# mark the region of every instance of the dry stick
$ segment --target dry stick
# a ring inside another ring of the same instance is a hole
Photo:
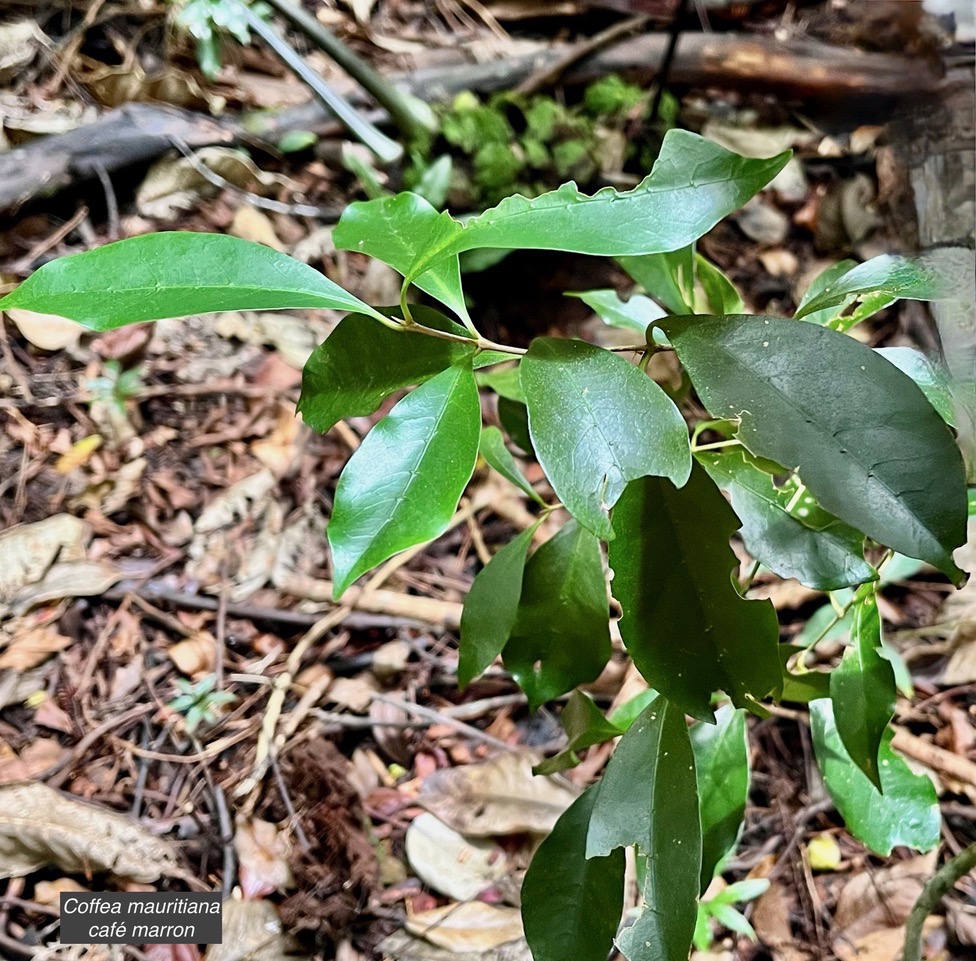
[[[958,881],[976,867],[976,843],[973,843],[946,863],[925,885],[909,916],[906,925],[906,933],[902,961],[921,961],[922,953],[922,934],[925,920],[936,908],[944,896],[950,892]]]
[[[390,697],[380,693],[374,693],[373,698],[405,712],[414,714],[448,726],[469,737],[497,747],[506,751],[514,750],[512,745],[477,728],[458,720],[450,715],[413,703]]]
[[[890,745],[895,749],[957,781],[976,787],[976,763],[942,748],[936,746],[902,728],[895,728],[895,733]]]

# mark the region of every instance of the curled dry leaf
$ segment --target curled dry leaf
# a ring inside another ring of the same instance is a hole
[[[295,883],[288,862],[290,846],[288,837],[272,823],[258,819],[238,824],[234,839],[234,845],[239,861],[241,887],[245,899],[250,900],[259,898],[276,890],[283,890]]]
[[[71,639],[61,634],[53,624],[40,624],[29,626],[22,624],[20,629],[0,632],[0,670],[9,669],[17,671],[25,671],[44,663],[53,654],[63,650],[71,644]]]
[[[216,642],[212,634],[205,631],[199,631],[192,636],[180,641],[168,648],[167,653],[174,664],[181,673],[191,676],[200,673],[208,673],[213,670],[216,658]]]
[[[528,753],[514,752],[500,755],[487,762],[438,771],[426,778],[417,800],[442,821],[461,834],[474,837],[523,833],[548,834],[560,816],[576,798],[578,792],[559,778],[533,776],[532,767],[540,759]]]
[[[405,851],[411,866],[418,876],[428,887],[459,901],[473,900],[481,892],[504,878],[508,873],[509,867],[504,852],[497,846],[488,842],[467,839],[431,814],[425,812],[413,820],[405,835]]]
[[[520,911],[516,908],[504,906],[493,906],[480,901],[469,901],[442,906],[406,917],[406,928],[409,933],[422,937],[433,944],[451,951],[485,951],[522,938],[523,931]]]
[[[69,514],[58,514],[36,523],[16,526],[0,534],[0,613],[5,604],[13,600],[22,588],[39,580],[51,566],[60,554],[62,560],[78,559],[83,556],[86,533],[85,526],[81,520]]]
[[[152,882],[165,875],[171,876],[179,872],[175,849],[123,815],[66,796],[40,783],[19,783],[0,787],[0,878],[24,876],[47,865],[55,865],[63,871],[87,876],[93,873],[107,872],[142,882]]]
[[[524,939],[508,942],[488,951],[471,950],[453,951],[438,947],[423,939],[414,936],[404,931],[397,931],[386,938],[376,946],[376,951],[381,957],[399,961],[532,961],[532,955]]]
[[[308,958],[292,938],[284,933],[282,923],[273,905],[267,901],[246,901],[226,900],[223,904],[223,920],[222,943],[209,945],[204,957],[206,961],[300,961]]]
[[[45,314],[17,308],[10,308],[7,313],[25,339],[34,346],[43,350],[54,351],[75,347],[85,329],[76,322],[57,315]]]

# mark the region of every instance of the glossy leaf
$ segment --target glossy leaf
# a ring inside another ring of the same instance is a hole
[[[480,371],[475,375],[479,386],[490,388],[502,398],[524,404],[524,396],[521,389],[518,364],[488,371]]]
[[[643,890],[645,905],[642,915],[617,941],[630,961],[668,961],[687,957],[694,931],[701,864],[701,824],[699,818],[694,756],[683,712],[660,696],[646,708],[618,743],[599,785],[586,840],[586,857],[602,857],[617,849],[633,845],[647,859]]]
[[[931,780],[923,774],[914,774],[906,763],[891,747],[892,732],[889,728],[882,741],[879,754],[879,767],[883,793],[878,790],[856,765],[845,749],[836,727],[832,702],[821,698],[810,703],[811,729],[816,757],[828,791],[850,832],[876,854],[887,857],[895,847],[903,845],[926,852],[939,844],[941,819],[937,795]]]
[[[695,760],[702,832],[702,856],[699,892],[704,893],[717,869],[735,846],[742,826],[749,791],[750,767],[744,711],[735,709],[729,704],[716,711],[716,724],[698,723],[689,730]]]
[[[131,323],[220,311],[313,308],[327,308],[364,313],[388,323],[386,318],[312,268],[264,245],[224,235],[186,232],[161,232],[131,238],[47,263],[0,302],[0,310],[18,307],[73,319],[94,331],[106,331]]]
[[[526,939],[535,961],[566,961],[567,945],[571,945],[574,961],[604,961],[611,949],[623,906],[625,857],[620,849],[603,858],[586,858],[586,839],[590,816],[597,792],[595,785],[582,794],[561,816],[550,834],[538,848],[526,873],[522,888],[522,916]]]
[[[806,298],[794,316],[799,319],[811,313],[848,302],[852,297],[879,292],[888,295],[892,298],[908,298],[925,301],[950,299],[972,302],[974,298],[974,279],[972,267],[972,252],[961,248],[934,248],[914,258],[886,254],[874,258],[853,268],[830,282],[814,297]]]
[[[951,433],[911,379],[860,342],[825,328],[776,318],[737,316],[716,318],[667,318],[662,322],[703,401],[714,416],[734,416],[740,419],[739,437],[748,449],[796,471],[823,508],[886,546],[931,563],[959,584],[964,576],[952,560],[952,550],[965,542],[965,477],[962,459]]]
[[[824,325],[837,316],[854,300],[856,295],[849,295],[837,304],[816,310],[812,310],[808,307],[814,300],[820,297],[842,277],[858,264],[853,259],[844,259],[828,267],[812,280],[798,305],[794,315],[794,319],[802,319],[807,322]]]
[[[549,775],[575,766],[580,761],[578,753],[588,747],[610,740],[623,734],[624,730],[609,721],[589,697],[581,691],[576,690],[570,696],[561,716],[563,726],[568,738],[568,744],[561,752],[537,765],[533,770],[537,775]]]
[[[705,301],[705,313],[728,314],[741,313],[744,309],[744,303],[738,291],[722,270],[701,255],[695,254],[696,280]]]
[[[529,430],[527,409],[525,404],[500,395],[497,403],[498,419],[511,440],[519,448],[527,453],[531,453],[533,449]]]
[[[458,684],[462,690],[476,677],[489,667],[504,648],[515,625],[528,551],[539,521],[500,549],[476,576],[466,598],[461,617],[458,676]]]
[[[521,382],[528,406],[530,434],[535,452],[558,497],[578,521],[604,540],[614,536],[609,514],[628,481],[651,474],[667,477],[680,486],[687,480],[691,458],[686,423],[677,408],[656,383],[620,356],[578,340],[543,338],[535,339],[520,364]]]
[[[848,754],[878,789],[882,789],[878,760],[878,753],[883,736],[894,713],[896,692],[894,675],[891,663],[881,654],[882,632],[875,585],[863,585],[856,593],[852,610],[851,645],[830,678],[830,693],[837,730]]]
[[[611,588],[624,609],[619,628],[631,657],[646,680],[687,713],[701,719],[712,719],[711,694],[723,689],[738,706],[745,706],[750,697],[758,700],[779,689],[781,679],[776,612],[768,601],[744,601],[730,578],[739,564],[728,542],[740,524],[732,509],[701,467],[694,466],[688,485],[678,490],[667,479],[645,478],[629,483],[613,514],[617,537],[610,544],[609,563],[614,572]]]
[[[352,203],[345,209],[332,235],[338,249],[358,251],[378,259],[391,266],[402,275],[407,274],[419,251],[438,241],[443,232],[452,233],[455,222],[446,214],[441,214],[419,194],[404,192],[394,196]],[[466,319],[467,313],[462,288],[457,254],[441,259],[423,274],[412,279],[414,284]]]
[[[694,313],[695,265],[695,245],[694,242],[675,250],[638,256],[624,256],[617,259],[619,264],[647,293],[666,307],[668,311],[674,314]]]
[[[781,701],[806,704],[815,699],[829,697],[830,671],[810,669],[791,672],[787,663],[792,656],[806,650],[802,645],[781,644],[780,651],[783,668],[783,687]]]
[[[549,249],[596,255],[619,256],[669,251],[689,245],[758,192],[787,164],[789,152],[764,160],[748,160],[688,131],[673,129],[667,133],[651,173],[634,189],[623,193],[607,187],[590,196],[580,193],[573,182],[531,200],[516,194],[461,226],[436,225],[425,248],[418,248],[419,253],[408,275],[408,279],[423,275],[438,260],[473,248]]]
[[[595,536],[574,521],[570,521],[551,539],[535,550],[526,568],[515,627],[504,651],[505,664],[527,696],[531,710],[581,684],[595,680],[610,657],[609,615],[605,576],[599,542]]]
[[[360,314],[351,314],[343,318],[324,342],[311,354],[303,370],[301,395],[297,409],[311,428],[324,434],[341,419],[372,414],[394,391],[423,383],[453,364],[475,355],[477,345],[472,341],[469,345],[407,331],[391,330]],[[415,319],[423,325],[465,336],[466,330],[434,310],[418,306],[413,308]]]
[[[520,470],[513,456],[506,447],[503,435],[497,427],[489,426],[482,430],[480,449],[481,455],[490,466],[540,505],[545,506],[544,502],[525,477]]]
[[[875,352],[891,363],[908,376],[915,382],[941,417],[950,425],[955,426],[955,414],[947,369],[940,362],[932,360],[920,351],[910,347],[889,347],[887,348],[875,348]]]
[[[643,336],[651,323],[667,314],[654,300],[640,294],[633,294],[624,302],[614,289],[599,289],[570,294],[586,303],[607,325],[635,332]]]
[[[335,595],[336,599],[362,574],[398,552],[438,536],[446,529],[475,466],[481,423],[480,403],[470,363],[448,368],[406,396],[370,432],[344,468],[337,485],[332,518],[326,531],[332,550]]]
[[[791,479],[779,485],[743,447],[717,451],[704,451],[696,456],[714,482],[729,494],[732,506],[742,523],[741,535],[749,553],[766,567],[785,578],[795,578],[807,586],[826,591],[857,584],[877,578],[876,572],[863,558],[864,535],[823,510],[809,494],[797,495],[797,483]]]

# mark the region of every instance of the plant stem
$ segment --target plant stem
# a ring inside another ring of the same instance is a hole
[[[415,322],[408,324],[401,325],[401,329],[412,333],[416,333],[469,345],[473,343],[481,350],[491,350],[514,355],[525,355],[527,349],[500,344],[482,337],[473,338],[424,326]]]
[[[436,117],[427,103],[399,89],[371,67],[329,30],[293,0],[268,0],[268,2],[296,27],[304,33],[349,74],[383,107],[408,141],[417,139],[424,134],[434,131],[437,125]]]
[[[695,453],[708,450],[725,448],[732,446],[741,446],[741,441],[736,438],[730,439],[692,447],[692,452]]]
[[[976,868],[976,842],[945,863],[925,885],[908,918],[903,953],[903,961],[921,961],[922,953],[922,937],[924,921],[935,909],[943,898],[963,876]]]
[[[325,83],[269,24],[255,14],[248,5],[238,0],[238,4],[247,20],[249,28],[269,45],[275,53],[313,92],[358,139],[363,143],[384,163],[393,163],[403,156],[403,147],[392,140],[359,114],[352,105]]]

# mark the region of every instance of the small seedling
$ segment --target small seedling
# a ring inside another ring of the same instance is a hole
[[[184,678],[177,679],[176,686],[180,693],[168,703],[167,707],[183,716],[184,730],[192,737],[201,725],[208,726],[216,722],[223,706],[235,702],[237,697],[229,691],[215,690],[217,678],[215,674],[209,674],[194,683]]]

